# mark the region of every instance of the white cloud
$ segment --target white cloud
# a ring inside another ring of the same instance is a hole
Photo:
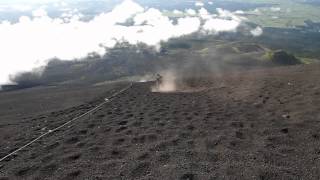
[[[231,12],[218,9],[218,15],[212,15],[206,9],[201,8],[198,13],[192,9],[185,10],[189,14],[182,18],[178,18],[176,23],[157,9],[152,8],[146,9],[131,0],[126,0],[114,8],[111,12],[101,13],[89,21],[81,21],[82,15],[76,11],[66,12],[61,18],[53,18],[49,17],[44,9],[39,9],[33,12],[33,18],[24,16],[20,18],[18,23],[0,22],[0,84],[8,83],[8,77],[13,74],[20,72],[29,71],[37,67],[46,65],[48,60],[54,58],[58,58],[64,60],[69,60],[85,58],[90,53],[94,52],[101,55],[106,54],[106,48],[110,48],[114,47],[116,43],[125,41],[135,45],[139,43],[144,43],[159,49],[161,41],[166,41],[172,38],[191,34],[196,32],[203,31],[214,34],[226,31],[236,31],[242,19]],[[127,23],[128,21],[134,24]]]
[[[43,9],[42,8],[32,11],[32,15],[35,17],[40,17],[47,16],[47,12]]]
[[[199,14],[202,15],[209,15],[209,13],[206,9],[202,7],[199,11]]]
[[[203,29],[207,31],[217,33],[224,32],[228,32],[232,31],[232,32],[236,31],[237,28],[240,24],[240,22],[233,20],[228,20],[222,19],[214,18],[209,20],[203,25]]]
[[[199,7],[203,7],[204,5],[204,3],[200,1],[196,1],[195,4],[195,6]]]
[[[220,18],[233,19],[237,21],[241,21],[243,18],[227,10],[221,9],[222,8],[217,8],[217,11]]]
[[[187,14],[192,15],[196,15],[197,14],[195,10],[191,9],[187,9],[185,10]]]
[[[62,1],[61,3],[60,1],[60,6],[65,7],[69,5],[65,2],[63,1]]]
[[[216,17],[212,17],[205,22],[203,26],[203,30],[210,33],[214,33],[217,34],[221,32],[235,32],[243,20],[244,19],[236,15],[229,11],[218,8],[217,10],[218,12],[218,16]]]
[[[213,5],[213,2],[211,1],[208,2],[209,5]]]
[[[183,13],[183,12],[178,10],[174,10],[173,13],[178,15],[182,15]]]
[[[258,37],[256,36],[261,36],[263,33],[263,29],[261,27],[257,26],[256,28],[251,30],[250,32],[253,36]]]
[[[254,13],[257,15],[261,15],[261,13],[260,9],[256,8],[257,9],[253,10],[253,14]]]
[[[274,12],[277,12],[281,10],[281,8],[279,7],[271,7],[270,10]]]
[[[244,11],[240,10],[238,10],[233,13],[237,14],[241,15],[244,14]]]
[[[212,17],[208,11],[204,8],[203,7],[197,12],[199,12],[199,16],[203,19],[210,19]]]

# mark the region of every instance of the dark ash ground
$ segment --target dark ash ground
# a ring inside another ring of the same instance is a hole
[[[294,66],[234,73],[198,82],[200,87],[206,87],[204,91],[190,92],[158,93],[150,92],[151,83],[135,83],[131,89],[104,106],[97,112],[45,138],[22,151],[17,155],[0,163],[0,179],[111,179],[174,179],[187,180],[240,179],[259,179],[263,180],[278,179],[320,179],[320,65]],[[122,88],[126,84],[115,84],[97,88],[63,89],[69,96],[57,95],[57,90],[30,89],[0,94],[0,156],[2,157],[40,134],[69,120],[74,117],[91,109],[105,97]],[[35,108],[40,102],[47,105],[45,110]],[[45,96],[56,97],[46,101]],[[13,109],[7,108],[13,105]]]

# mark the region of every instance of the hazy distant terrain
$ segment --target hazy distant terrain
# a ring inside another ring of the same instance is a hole
[[[320,22],[320,13],[317,6],[319,5],[320,1],[316,0],[284,0],[280,1],[274,0],[214,0],[216,1],[204,0],[204,7],[212,12],[219,8],[225,9],[231,11],[242,11],[245,16],[249,18],[249,20],[265,27],[291,27],[304,25],[304,22],[308,20],[315,22]],[[112,9],[115,5],[120,3],[122,0],[114,0],[110,1],[100,0],[89,1],[85,0],[79,0],[75,1],[66,1],[63,3],[65,1],[53,1],[45,4],[49,15],[53,17],[58,17],[65,12],[73,9],[77,9],[80,12],[85,15],[85,19],[89,19],[98,14]],[[18,5],[14,2],[10,2],[11,6],[2,5],[7,2],[2,2],[0,5],[0,20],[10,20],[17,21],[21,15],[31,16],[31,12],[30,11],[43,6],[43,3],[24,3],[24,6]],[[146,7],[157,8],[163,10],[184,10],[188,8],[194,8],[195,1],[184,1],[180,0],[174,1],[161,1],[161,3],[157,0],[145,1],[147,0],[135,0],[140,4]],[[208,2],[213,2],[212,4],[208,4]]]
[[[218,35],[201,35],[193,34],[186,37],[174,39],[170,42],[162,44],[161,51],[156,52],[147,46],[143,45],[137,47],[125,44],[109,49],[107,54],[102,57],[94,57],[87,60],[81,60],[64,62],[52,61],[44,70],[42,77],[29,73],[16,77],[12,76],[15,81],[20,83],[31,85],[48,84],[81,83],[94,83],[109,80],[114,80],[134,75],[137,76],[142,76],[164,69],[173,64],[178,64],[181,62],[191,61],[191,64],[198,59],[206,59],[209,63],[220,66],[225,66],[226,64],[243,68],[249,64],[251,69],[254,66],[269,66],[270,64],[265,61],[260,61],[270,52],[281,49],[290,53],[301,59],[303,63],[311,63],[316,62],[320,55],[320,25],[319,20],[320,16],[318,7],[309,3],[316,3],[319,1],[312,1],[286,0],[282,1],[266,0],[230,0],[226,1],[218,0],[211,3],[211,1],[203,1],[203,7],[214,14],[218,8],[225,9],[248,19],[238,32],[224,33]],[[88,21],[100,13],[110,11],[117,4],[122,1],[73,1],[71,2],[53,1],[46,4],[46,10],[49,16],[55,18],[73,9],[78,13],[83,14],[82,21]],[[179,17],[185,17],[183,13],[178,15],[172,12],[175,10],[183,11],[189,8],[195,8],[196,1],[166,1],[159,3],[159,1],[150,1],[138,0],[137,2],[143,6],[161,10],[163,14],[174,20]],[[41,3],[26,4],[25,6],[17,6],[15,2],[11,2],[5,6],[0,4],[0,17],[4,20],[15,22],[23,15],[31,16],[31,10],[41,7]],[[262,47],[262,50],[255,52],[255,49],[248,53],[235,50],[234,44],[246,48],[247,44],[254,44],[254,46]],[[245,28],[260,26],[263,28],[260,36],[252,37]],[[226,58],[222,56],[226,54],[230,55]],[[212,51],[218,53],[213,55]],[[178,43],[171,43],[178,40]],[[206,52],[211,52],[211,54],[206,54]]]
[[[291,65],[289,64],[272,61],[272,55],[276,50],[283,49],[288,49],[288,52],[294,54],[300,61],[299,63],[306,64],[318,62],[317,55],[316,49],[314,43],[309,45],[301,43],[297,44],[288,43],[286,47],[281,39],[283,34],[270,29],[270,32],[267,31],[263,36],[255,39],[246,38],[243,36],[229,34],[216,38],[210,38],[188,37],[181,39],[172,40],[167,43],[163,43],[160,51],[156,52],[146,46],[137,47],[129,45],[119,45],[119,47],[112,49],[103,57],[94,57],[87,60],[69,61],[52,60],[43,71],[41,76],[33,73],[26,73],[16,76],[14,80],[24,87],[48,84],[54,85],[63,84],[93,84],[106,81],[112,81],[123,78],[133,76],[139,76],[142,78],[145,76],[152,76],[159,72],[170,69],[182,71],[187,74],[192,72],[199,73],[193,69],[196,67],[203,73],[212,74],[220,73],[220,71],[228,71],[236,69],[250,69],[272,67],[282,65]],[[299,37],[293,35],[298,32],[292,32],[292,41],[297,40]],[[310,48],[310,51],[300,49],[300,47],[306,48]]]

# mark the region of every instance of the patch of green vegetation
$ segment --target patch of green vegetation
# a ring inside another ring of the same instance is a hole
[[[266,51],[264,55],[262,56],[260,60],[267,63],[270,62],[277,64],[287,65],[300,64],[310,64],[314,63],[319,62],[319,60],[312,58],[308,58],[299,56],[295,56],[292,54],[282,50],[275,51],[269,50],[270,51]],[[277,57],[276,57],[275,53],[282,53],[282,55]]]
[[[262,3],[274,4],[274,7],[281,8],[276,10],[269,7],[263,7],[252,10],[245,13],[245,16],[251,21],[264,27],[290,28],[297,26],[304,26],[306,20],[310,20],[314,22],[320,22],[320,13],[319,6],[313,6],[309,4],[305,3],[301,3],[293,0],[283,0],[279,1],[271,0],[232,0],[230,1],[239,2]]]
[[[236,47],[232,47],[233,49],[236,53],[240,53],[241,51]]]
[[[319,60],[311,58],[299,57],[299,58],[303,64],[310,64],[314,63],[319,62]]]
[[[209,48],[204,48],[200,50],[198,50],[198,53],[205,54],[207,54],[209,50]]]
[[[304,21],[310,20],[314,22],[320,22],[320,12],[319,8],[320,6],[316,6],[309,3],[306,3],[302,1],[294,0],[280,0],[282,1],[276,0],[228,0],[228,2],[241,3],[265,4],[269,4],[272,6],[262,6],[245,12],[243,15],[244,16],[249,19],[249,21],[259,25],[263,27],[288,28],[294,28],[297,26],[302,26],[306,25]],[[187,16],[191,16],[185,12],[181,11],[181,13],[175,13],[172,11],[164,10],[163,15],[173,18],[179,18]]]
[[[265,53],[261,58],[261,60],[266,61],[271,61],[273,56],[273,52],[271,51],[266,51]]]

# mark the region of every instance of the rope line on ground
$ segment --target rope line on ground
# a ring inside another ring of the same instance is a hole
[[[0,162],[4,161],[4,160],[13,155],[18,153],[20,151],[34,143],[45,136],[46,136],[57,131],[62,128],[71,123],[89,114],[94,112],[99,108],[103,106],[103,105],[112,101],[112,99],[126,91],[132,87],[133,83],[129,83],[131,84],[119,91],[104,99],[104,102],[101,103],[94,108],[88,111],[81,115],[76,117],[69,121],[51,130],[48,130],[46,133],[42,134],[28,143],[12,152],[5,156],[0,159]]]

